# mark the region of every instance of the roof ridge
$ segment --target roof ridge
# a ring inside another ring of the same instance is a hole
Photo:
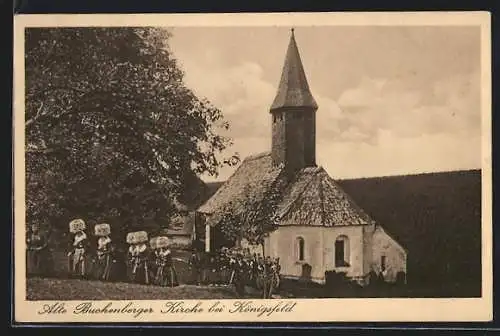
[[[262,152],[250,155],[246,157],[243,161],[249,161],[262,158],[263,157],[270,155],[272,153],[269,151],[264,151],[266,152]]]

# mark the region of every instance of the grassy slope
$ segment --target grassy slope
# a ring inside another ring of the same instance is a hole
[[[73,279],[45,279],[33,278],[27,280],[27,300],[126,300],[130,299],[141,300],[155,299],[159,300],[198,299],[229,299],[235,297],[234,291],[227,288],[205,287],[199,287],[186,285],[170,288],[123,283],[110,283],[95,281],[88,281]]]

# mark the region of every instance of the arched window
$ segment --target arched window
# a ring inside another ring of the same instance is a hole
[[[383,273],[386,269],[386,257],[387,256],[383,255],[381,257],[381,270]]]
[[[334,259],[335,267],[346,267],[350,266],[349,261],[349,240],[347,236],[342,235],[337,238],[335,242],[334,251]]]
[[[304,261],[305,259],[305,242],[303,238],[302,237],[298,237],[296,241],[296,247],[297,259],[300,261]]]

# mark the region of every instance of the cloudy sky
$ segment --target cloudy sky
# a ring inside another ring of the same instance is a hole
[[[476,168],[480,167],[481,114],[480,109],[480,29],[472,27],[299,27],[294,32],[311,90],[319,106],[317,113],[317,161],[335,178],[347,178],[394,175]],[[235,140],[232,150],[239,152],[242,158],[270,149],[271,136],[269,108],[276,92],[290,33],[288,27],[232,28],[196,28],[173,28],[170,47],[186,73],[186,83],[200,96],[205,97],[222,110],[231,127],[227,134]],[[235,169],[221,169],[219,177],[203,177],[208,181],[227,179]]]

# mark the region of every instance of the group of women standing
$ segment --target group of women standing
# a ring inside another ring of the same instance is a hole
[[[69,276],[72,277],[105,281],[126,281],[144,284],[153,284],[163,286],[174,286],[178,284],[177,277],[173,263],[171,252],[168,247],[169,241],[167,237],[155,237],[148,241],[148,232],[142,231],[129,233],[126,238],[129,248],[125,253],[119,251],[111,237],[111,228],[109,224],[103,223],[94,226],[94,237],[90,237],[86,232],[86,222],[82,219],[74,219],[69,224],[70,239],[67,255],[67,267]],[[38,225],[32,225],[27,241],[28,263],[28,274],[33,275],[44,275],[44,267],[50,257],[48,250],[48,242],[46,238],[41,232]]]
[[[179,285],[173,261],[171,251],[168,247],[169,241],[167,237],[161,236],[150,238],[148,247],[148,235],[146,231],[130,232],[126,240],[129,245],[128,254],[128,265],[127,269],[128,277],[131,281],[144,284],[150,284],[173,287]]]
[[[114,257],[114,246],[110,236],[111,232],[109,224],[97,224],[94,228],[94,234],[97,239],[95,248],[95,252],[93,256],[90,255],[91,245],[90,240],[86,232],[86,223],[81,219],[76,219],[70,222],[69,226],[71,237],[67,254],[68,260],[68,272],[71,277],[92,278],[99,280],[107,281],[112,278],[114,265],[117,261]]]
[[[171,252],[168,237],[158,236],[150,238],[146,231],[131,232],[126,235],[126,242],[129,248],[123,249],[116,248],[121,244],[116,244],[111,237],[111,226],[105,223],[95,225],[93,235],[88,234],[86,224],[83,219],[74,219],[69,224],[70,239],[67,253],[68,271],[70,277],[108,281],[126,281],[142,284],[164,286],[177,286],[179,283]],[[280,281],[280,266],[279,259],[273,259],[243,251],[223,249],[214,254],[193,250],[189,263],[192,273],[193,282],[198,285],[204,284],[221,285],[234,285],[238,294],[243,295],[245,286],[254,287],[262,292],[262,298],[270,298],[275,290],[279,289]],[[48,252],[48,241],[37,225],[33,225],[29,234],[27,243],[28,249],[29,273],[43,275],[42,269],[47,265],[47,259],[51,256]]]

